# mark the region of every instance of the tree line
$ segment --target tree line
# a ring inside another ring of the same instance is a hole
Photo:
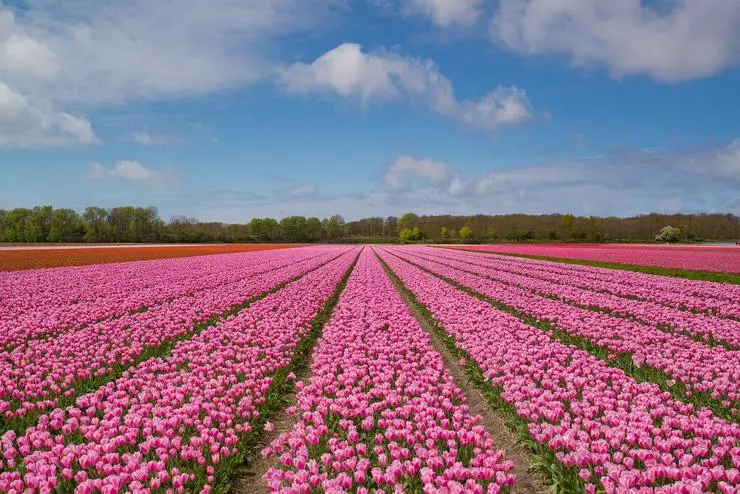
[[[125,206],[111,208],[89,207],[80,212],[70,209],[40,206],[32,208],[0,209],[0,242],[32,243],[41,242],[145,243],[276,242],[412,242],[423,241],[446,242],[553,241],[575,241],[592,242],[621,241],[632,242],[670,239],[670,241],[733,240],[740,238],[740,217],[730,214],[665,215],[661,214],[647,214],[628,218],[563,215],[482,215],[466,216],[405,214],[400,217],[374,217],[348,222],[339,214],[326,218],[291,216],[278,220],[273,218],[255,218],[245,224],[228,224],[216,222],[201,222],[194,218],[176,216],[167,221],[160,218],[157,209]],[[669,231],[670,237],[659,236]]]

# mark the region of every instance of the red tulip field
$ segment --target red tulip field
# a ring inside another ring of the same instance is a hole
[[[199,493],[222,492],[345,493],[494,493],[541,492],[576,493],[740,493],[740,285],[496,254],[427,246],[373,245],[326,245],[262,250],[184,251],[178,256],[146,252],[137,258],[108,258],[95,262],[83,248],[66,267],[14,260],[20,267],[0,272],[0,493]],[[688,253],[657,248],[650,259],[673,259]],[[729,272],[737,272],[735,261],[709,250]],[[685,265],[706,267],[701,259]]]

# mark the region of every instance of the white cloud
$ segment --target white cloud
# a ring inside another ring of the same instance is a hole
[[[184,139],[177,136],[169,135],[153,134],[145,131],[137,130],[132,135],[132,141],[141,146],[165,146],[183,143]]]
[[[647,3],[639,0],[500,0],[498,9],[494,18],[492,32],[494,37],[512,49],[525,54],[559,53],[569,55],[576,65],[598,64],[607,68],[614,76],[646,74],[662,81],[677,82],[710,76],[740,61],[740,2],[733,0],[661,0]]]
[[[499,87],[478,100],[457,101],[451,82],[441,75],[437,66],[431,61],[412,58],[384,51],[364,53],[359,44],[345,43],[318,57],[312,64],[296,63],[283,70],[279,76],[288,91],[301,94],[320,93],[334,93],[342,97],[358,98],[364,106],[375,100],[390,100],[404,98],[423,101],[434,111],[474,130],[493,131],[502,126],[521,124],[534,118],[532,106],[524,90],[514,87]]]
[[[405,13],[422,15],[428,17],[434,21],[434,23],[442,27],[454,25],[468,25],[476,22],[481,13],[480,8],[482,0],[403,0],[403,8]]]
[[[408,189],[416,181],[421,180],[426,184],[430,184],[434,186],[439,186],[450,182],[455,175],[455,171],[449,164],[424,158],[416,158],[408,156],[399,156],[387,166],[383,174],[382,181],[383,186],[390,191],[400,191]]]
[[[4,83],[0,82],[0,148],[18,148],[87,145],[96,143],[97,139],[89,121],[84,118],[61,112],[56,111],[51,104],[42,101],[32,102],[23,95],[14,91]]]
[[[37,106],[42,99],[49,108],[64,108],[70,113],[59,113],[58,122],[85,109],[140,100],[158,100],[200,95],[238,86],[272,75],[278,50],[277,41],[284,36],[313,29],[332,19],[331,13],[346,0],[171,0],[160,2],[141,0],[116,0],[102,3],[95,0],[34,0],[24,3],[22,8],[4,4],[0,1],[0,83]],[[19,126],[3,133],[3,146],[12,147],[62,144],[59,139],[39,139],[35,131]],[[78,126],[83,122],[78,119],[63,124],[70,128]],[[75,141],[63,140],[65,146]]]
[[[90,178],[99,180],[106,179],[115,179],[142,182],[146,182],[159,187],[169,187],[176,188],[182,185],[181,179],[177,173],[171,170],[165,171],[160,171],[147,168],[138,161],[124,160],[120,160],[113,166],[109,168],[95,162],[91,167],[89,173]]]
[[[317,188],[313,186],[298,186],[280,192],[283,195],[292,198],[309,198],[317,196],[319,192]]]
[[[424,17],[430,20],[436,25],[441,27],[462,26],[468,26],[477,22],[481,15],[481,6],[484,0],[365,0],[385,14],[398,14],[409,17],[414,16]]]

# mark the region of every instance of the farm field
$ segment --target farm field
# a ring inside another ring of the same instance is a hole
[[[675,270],[691,270],[723,273],[740,274],[740,247],[733,244],[721,245],[663,245],[649,244],[641,245],[619,244],[499,244],[489,245],[449,246],[452,248],[504,254],[511,254],[544,258],[592,261],[599,263],[615,263],[633,266],[649,266]]]
[[[332,245],[210,253],[116,263],[109,259],[137,248],[114,248],[90,265],[0,272],[0,492],[235,492],[415,492],[561,492],[565,493],[740,492],[740,285],[428,246]],[[642,249],[668,254],[679,247]],[[708,247],[709,255],[726,255]],[[81,255],[98,249],[76,249]]]
[[[99,246],[81,245],[74,245],[58,247],[44,246],[32,246],[0,245],[0,271],[16,271],[20,270],[111,263],[196,256],[290,248],[296,245],[243,244],[154,245],[138,245],[103,245]]]

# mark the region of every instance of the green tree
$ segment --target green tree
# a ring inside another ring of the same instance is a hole
[[[49,232],[46,240],[50,242],[81,242],[84,238],[85,230],[83,221],[79,214],[73,210],[64,208],[54,210],[51,217]]]
[[[322,233],[322,227],[321,220],[316,217],[309,217],[306,222],[306,228],[307,240],[312,241],[317,241],[321,239]]]
[[[85,240],[88,242],[103,242],[111,240],[110,229],[108,219],[109,211],[106,209],[98,207],[87,207],[84,211],[82,217],[83,217],[85,232]]]
[[[33,208],[27,219],[25,227],[24,241],[29,242],[42,242],[46,241],[49,234],[51,220],[53,212],[52,206],[38,206]]]
[[[670,225],[662,228],[655,238],[657,241],[666,242],[678,242],[680,238],[682,231]]]
[[[31,209],[23,208],[16,208],[7,212],[4,218],[4,229],[2,233],[2,241],[9,242],[25,242],[26,234],[26,225],[32,213]]]
[[[250,234],[260,240],[264,241],[275,240],[279,232],[279,226],[277,221],[272,218],[255,218],[250,221],[249,226]]]
[[[473,230],[467,225],[465,225],[459,230],[459,234],[460,238],[464,241],[466,241],[472,238],[473,234]]]
[[[291,216],[283,218],[280,222],[281,237],[293,243],[304,242],[307,240],[307,221],[305,217],[301,216]]]
[[[419,227],[420,220],[419,216],[412,212],[410,212],[403,215],[397,222],[397,229],[399,232],[407,228],[412,229],[415,227]]]
[[[334,215],[329,218],[324,220],[323,225],[324,230],[326,234],[329,239],[337,239],[345,235],[345,222],[344,218],[340,215]]]
[[[448,238],[449,234],[448,228],[444,226],[442,226],[440,230],[440,236],[443,240],[444,239]]]

